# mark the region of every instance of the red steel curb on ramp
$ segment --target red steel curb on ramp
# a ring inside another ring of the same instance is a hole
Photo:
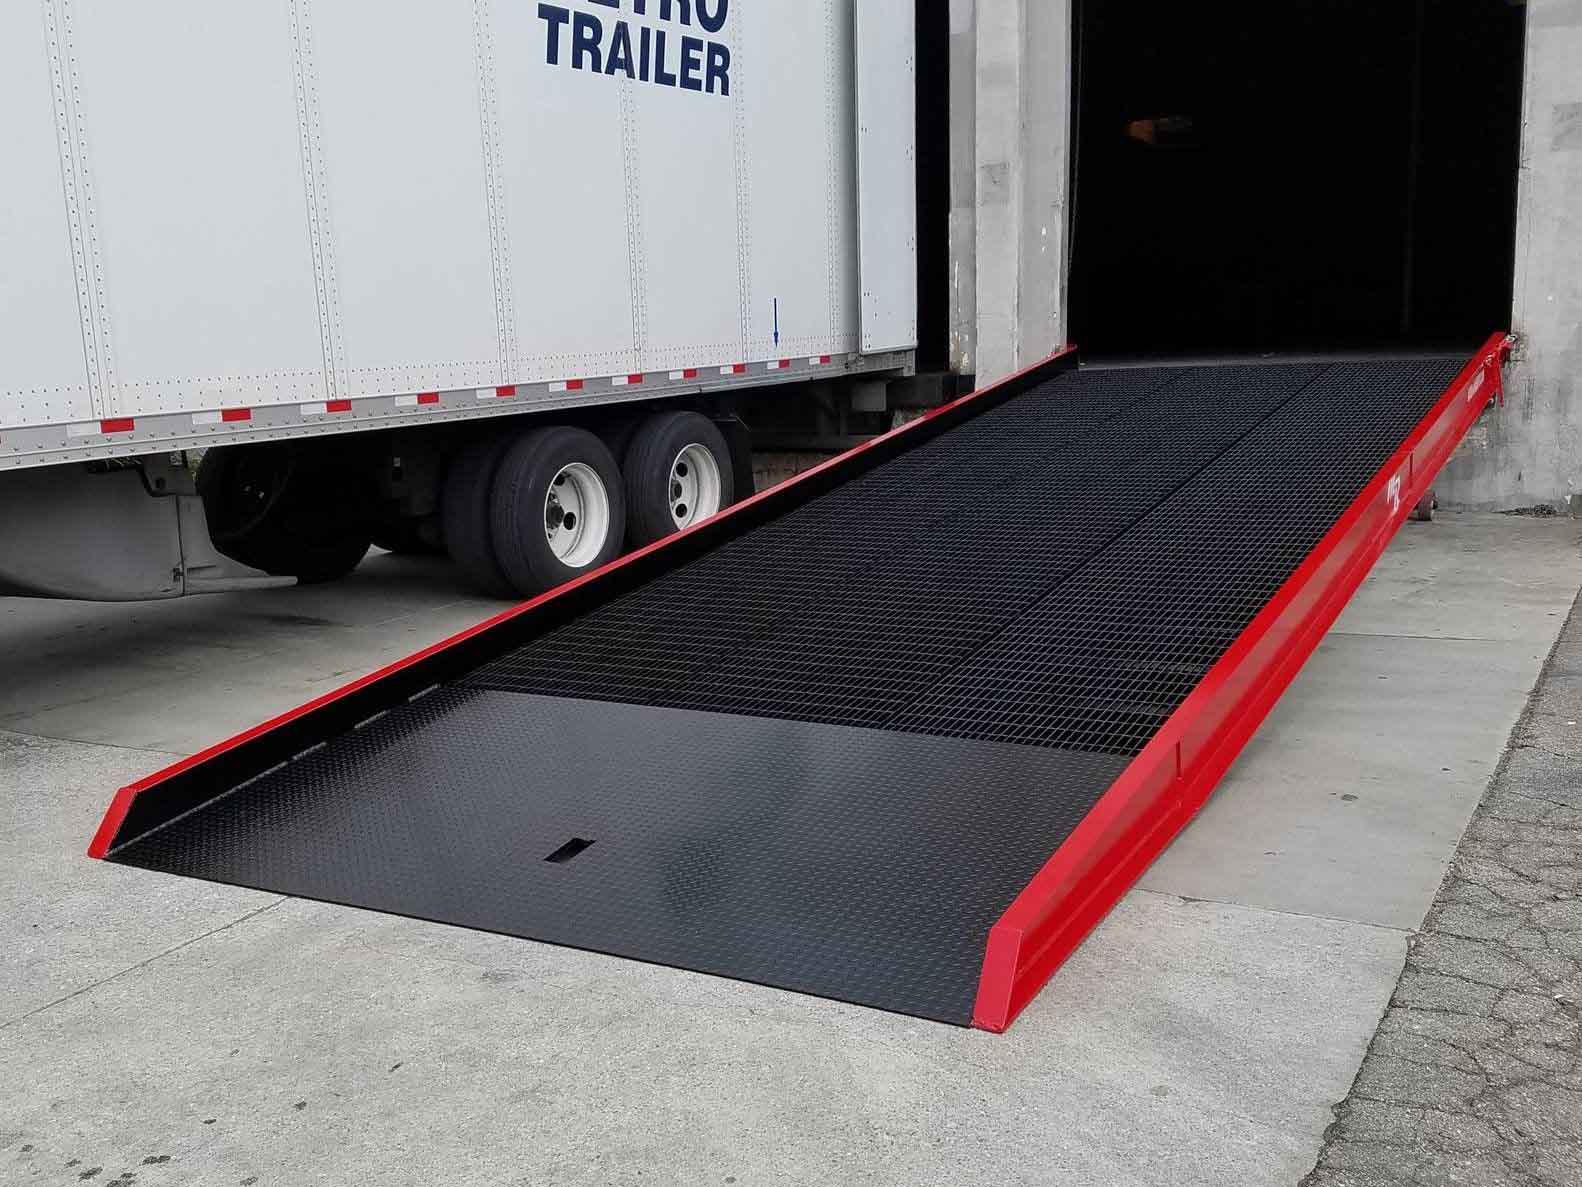
[[[1219,780],[1304,663],[1488,402],[1503,391],[1502,367],[1515,341],[1505,332],[1491,336],[1328,533],[1125,770],[990,930],[973,1016],[974,1027],[1002,1032],[1207,800]]]

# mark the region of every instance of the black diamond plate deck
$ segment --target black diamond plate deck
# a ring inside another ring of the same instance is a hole
[[[116,857],[129,864],[496,931],[710,972],[962,1024],[969,1020],[986,930],[1084,812],[1090,787],[1109,783],[1123,764],[1113,758],[786,721],[449,688],[436,692],[245,786],[216,811],[199,812],[135,843]],[[547,860],[574,839],[593,842],[565,861]]]
[[[432,691],[239,784],[163,811],[138,802],[108,856],[116,861],[616,953],[963,1024],[969,1022],[988,928],[1437,401],[1459,368],[1451,359],[1123,369],[1058,376],[519,645],[496,652]]]

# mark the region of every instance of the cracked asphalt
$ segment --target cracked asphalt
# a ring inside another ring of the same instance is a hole
[[[1502,763],[1453,858],[1445,881],[1409,951],[1404,971],[1348,1097],[1338,1105],[1316,1168],[1303,1187],[1374,1187],[1386,1184],[1474,1184],[1480,1187],[1571,1187],[1582,1184],[1582,611],[1574,608]]]

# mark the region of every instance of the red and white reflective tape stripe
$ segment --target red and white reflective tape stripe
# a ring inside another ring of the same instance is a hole
[[[737,363],[720,367],[719,371],[721,375],[727,375],[745,374],[748,368],[746,363]]]
[[[252,411],[248,408],[231,408],[227,409],[198,412],[193,414],[192,420],[195,425],[205,425],[248,422],[252,419]]]
[[[809,365],[816,366],[829,365],[832,361],[832,356],[827,355],[809,357],[808,361]]]
[[[96,436],[132,432],[136,426],[133,418],[111,418],[89,423],[70,425],[67,429],[68,436],[75,437]]]
[[[668,373],[671,380],[684,380],[697,378],[699,372],[697,368],[687,368],[682,370],[674,370]]]
[[[787,369],[790,367],[790,359],[769,360],[765,365],[765,370],[772,371]]]
[[[513,385],[500,385],[493,387],[476,389],[476,399],[483,400],[514,397],[517,393],[517,386]]]
[[[569,379],[564,381],[559,381],[548,384],[547,390],[552,393],[570,392],[584,390],[584,379]]]
[[[622,376],[616,376],[611,379],[611,385],[617,387],[642,384],[645,376],[641,373],[633,373]]]
[[[438,392],[427,392],[413,395],[403,395],[395,398],[395,405],[405,407],[435,405],[439,403],[440,398]]]
[[[326,401],[300,405],[300,414],[305,417],[346,413],[352,410],[352,402],[348,399]]]

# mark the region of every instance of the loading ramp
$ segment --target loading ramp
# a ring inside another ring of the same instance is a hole
[[[467,926],[728,976],[949,1022],[1002,1030],[1200,805],[1500,384],[1509,339],[1496,334],[1476,356],[1078,369],[1072,352],[955,403],[739,507],[118,792],[89,853],[130,865]]]

